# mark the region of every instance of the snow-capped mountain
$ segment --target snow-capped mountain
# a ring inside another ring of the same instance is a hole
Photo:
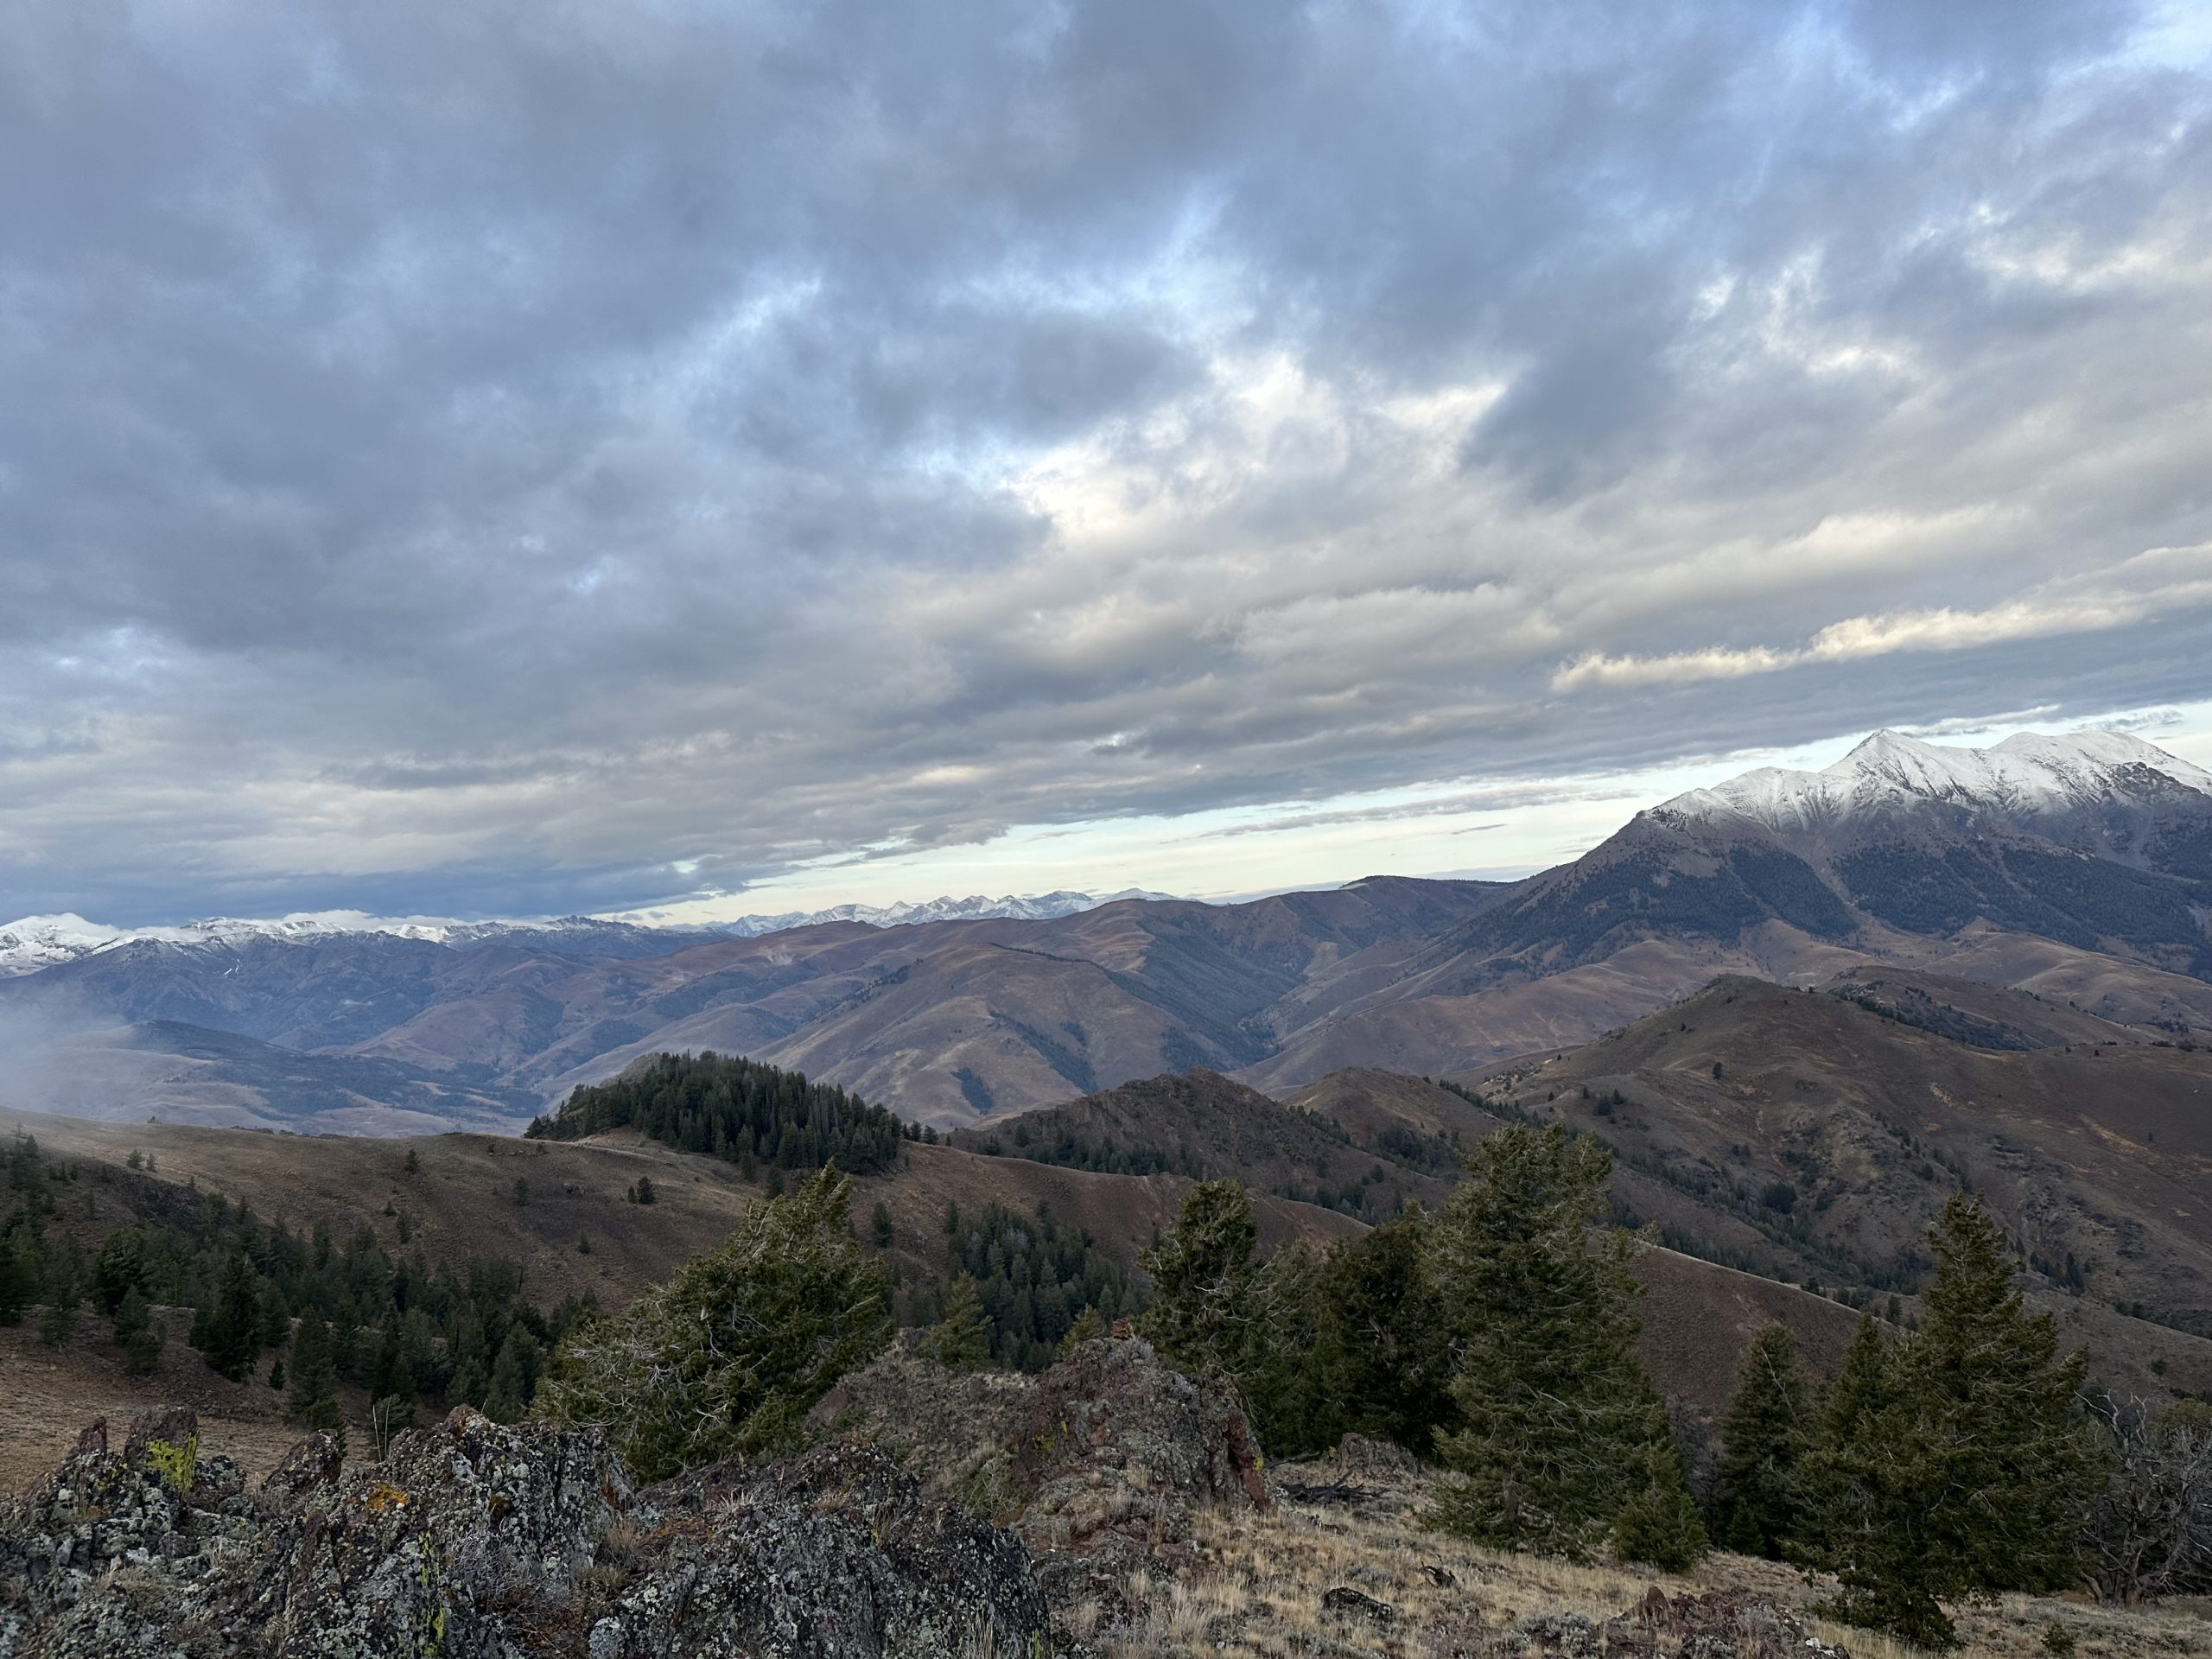
[[[1981,820],[2024,830],[2069,845],[2093,840],[2099,854],[2139,862],[2146,829],[2174,820],[2197,821],[2212,813],[2212,774],[2142,740],[2120,733],[2019,734],[1984,749],[1936,745],[1884,730],[1865,740],[1842,760],[1818,772],[1762,767],[1711,788],[1691,791],[1655,809],[1655,816],[1686,820],[1746,820],[1790,838],[1890,826],[1916,815]]]
[[[232,945],[262,940],[303,942],[365,932],[457,944],[524,926],[533,931],[590,922],[587,918],[551,924],[469,924],[435,918],[384,918],[353,910],[295,913],[275,918],[211,918],[184,924],[129,929],[92,922],[73,913],[26,918],[0,926],[0,976],[29,973],[133,944],[149,943],[192,947]]]
[[[817,912],[747,916],[726,923],[664,928],[579,916],[539,920],[459,921],[436,918],[385,918],[351,910],[296,913],[276,918],[213,918],[180,925],[128,929],[92,922],[72,913],[25,918],[0,925],[0,977],[20,976],[137,944],[202,949],[235,947],[267,941],[306,944],[369,934],[459,947],[503,942],[573,955],[646,956],[678,949],[686,942],[719,936],[749,938],[801,926],[835,922],[858,922],[878,928],[931,921],[993,918],[1045,919],[1065,917],[1124,898],[1163,899],[1170,896],[1132,889],[1106,896],[1064,890],[1041,895],[944,897],[923,903],[875,906],[851,904]]]
[[[930,901],[875,906],[851,903],[818,911],[750,915],[712,926],[713,931],[748,938],[799,927],[841,922],[858,922],[880,928],[939,921],[996,918],[1049,919],[1071,915],[1125,899],[1166,900],[1173,895],[1134,888],[1100,896],[1066,889],[1040,895],[941,897]]]
[[[79,958],[130,935],[126,931],[90,922],[71,912],[53,915],[27,917],[0,926],[0,976],[20,975]]]

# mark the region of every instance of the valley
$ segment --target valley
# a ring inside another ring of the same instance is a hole
[[[1201,1066],[1280,1096],[1348,1066],[1442,1076],[1592,1039],[1733,974],[1804,987],[1884,970],[1921,972],[2033,995],[2105,1021],[2132,1041],[2211,1039],[2212,779],[2138,740],[2098,734],[1962,751],[1881,733],[1824,773],[1756,773],[1650,808],[1579,860],[1515,883],[1376,878],[1221,906],[1140,895],[1065,910],[1066,894],[977,916],[952,906],[719,936],[581,921],[429,930],[226,926],[24,955],[30,969],[0,979],[0,1030],[12,1038],[0,1103],[92,1116],[404,1135],[440,1128],[518,1128],[535,1110],[658,1051],[741,1052],[885,1101],[908,1119],[950,1129]]]

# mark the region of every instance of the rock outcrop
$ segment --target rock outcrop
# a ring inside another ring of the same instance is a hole
[[[1230,1392],[1205,1387],[1169,1369],[1142,1339],[1109,1337],[1077,1345],[1061,1363],[1037,1377],[955,1373],[912,1352],[895,1351],[846,1379],[817,1408],[815,1427],[888,1453],[931,1487],[1014,1532],[1037,1556],[1037,1573],[1057,1605],[1084,1596],[1112,1605],[1130,1567],[1144,1560],[1185,1566],[1191,1553],[1197,1510],[1215,1504],[1264,1509],[1271,1504],[1259,1446]]]
[[[1034,1659],[1058,1649],[1023,1544],[923,1489],[879,1452],[843,1446],[751,1469],[722,1465],[640,1494],[596,1433],[539,1425],[503,1427],[462,1408],[433,1428],[403,1434],[377,1469],[343,1476],[332,1443],[310,1436],[252,1493],[229,1459],[201,1457],[188,1411],[143,1418],[119,1453],[91,1432],[48,1481],[0,1515],[0,1659],[150,1659],[251,1653],[287,1659],[439,1655],[442,1659],[503,1659],[573,1655],[603,1659],[755,1655],[783,1659],[918,1659],[1001,1654]]]

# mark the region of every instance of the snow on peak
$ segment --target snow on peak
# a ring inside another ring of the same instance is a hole
[[[34,916],[0,925],[0,976],[25,973],[83,956],[126,937],[124,930],[90,922],[73,912]]]
[[[335,910],[257,919],[213,918],[179,925],[128,929],[91,922],[73,914],[31,917],[0,925],[0,978],[22,976],[135,943],[150,943],[181,947],[238,947],[264,939],[302,944],[347,935],[375,933],[461,947],[488,943],[520,934],[538,938],[616,933],[651,935],[656,931],[597,918],[569,917],[550,921],[456,921],[435,917],[385,918],[358,911]],[[1164,899],[1171,895],[1129,889],[1107,896],[1065,890],[1040,895],[972,896],[880,906],[847,904],[826,911],[745,917],[732,922],[665,929],[670,950],[701,935],[718,932],[747,937],[826,922],[855,921],[876,927],[950,919],[1060,918],[1124,899]]]
[[[849,903],[818,911],[750,915],[714,925],[715,930],[744,938],[836,922],[857,922],[871,926],[886,927],[946,920],[1058,918],[1128,899],[1165,900],[1173,895],[1132,888],[1102,896],[1068,889],[1039,895],[1006,895],[995,899],[978,894],[959,899],[947,894],[926,902],[901,902],[882,906]]]
[[[2150,805],[2182,790],[2212,798],[2212,774],[2137,738],[2120,733],[2018,734],[1984,750],[1936,745],[1885,729],[1864,740],[1840,761],[1818,772],[1762,767],[1708,789],[1694,790],[1666,804],[1666,808],[1695,817],[1734,813],[1783,831],[1812,830],[1899,806],[1924,803],[2008,816],[2030,817],[2113,804]]]
[[[22,975],[135,943],[149,942],[181,946],[235,945],[263,938],[301,942],[340,935],[374,932],[439,942],[471,932],[475,925],[425,918],[384,918],[354,910],[293,913],[275,918],[210,918],[183,924],[128,929],[88,921],[73,914],[26,918],[0,925],[0,977]]]

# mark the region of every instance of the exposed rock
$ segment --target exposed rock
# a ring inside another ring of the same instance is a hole
[[[263,1491],[279,1497],[297,1498],[319,1487],[335,1485],[342,1474],[343,1453],[334,1436],[320,1431],[295,1444],[264,1479]]]
[[[1637,1610],[1637,1623],[1679,1638],[1679,1652],[1683,1659],[1848,1659],[1847,1649],[1815,1638],[1795,1614],[1769,1597],[1734,1588],[1668,1599],[1654,1586]]]
[[[1235,1400],[1168,1369],[1143,1340],[1108,1338],[1080,1344],[1058,1364],[1036,1378],[956,1374],[911,1352],[894,1351],[844,1381],[815,1413],[815,1427],[887,1450],[930,1484],[1009,1527],[1039,1554],[1037,1572],[1057,1605],[1087,1597],[1113,1605],[1129,1567],[1147,1557],[1175,1566],[1189,1554],[1195,1510],[1214,1503],[1265,1508],[1270,1503],[1258,1447]]]
[[[124,1455],[134,1465],[143,1462],[152,1448],[163,1446],[180,1448],[188,1446],[196,1449],[198,1437],[197,1414],[188,1407],[173,1406],[151,1409],[136,1417],[130,1428]]]
[[[1545,1652],[1563,1654],[1570,1659],[1594,1659],[1601,1651],[1601,1638],[1597,1626],[1586,1616],[1573,1612],[1548,1611],[1528,1614],[1516,1623],[1514,1631],[1538,1644]]]
[[[149,1419],[118,1456],[89,1437],[38,1491],[0,1513],[0,1659],[34,1650],[48,1659],[266,1654],[278,1659],[442,1655],[442,1659],[518,1659],[587,1654],[594,1659],[671,1659],[744,1654],[785,1659],[924,1659],[998,1653],[1041,1659],[1058,1649],[1021,1541],[925,1492],[879,1452],[832,1447],[786,1464],[717,1468],[639,1496],[597,1433],[540,1425],[500,1426],[464,1408],[432,1429],[400,1434],[382,1466],[339,1478],[327,1437],[309,1437],[252,1496],[230,1459],[194,1459],[192,1478],[179,1484],[177,1446],[197,1443],[182,1415]]]
[[[1326,1611],[1363,1618],[1378,1624],[1393,1624],[1397,1619],[1396,1609],[1385,1603],[1348,1586],[1335,1586],[1325,1592],[1322,1599],[1323,1608]]]
[[[821,1448],[787,1464],[752,1471],[725,1465],[649,1492],[645,1500],[677,1514],[711,1513],[710,1528],[664,1524],[647,1537],[651,1567],[589,1630],[591,1659],[643,1659],[664,1655],[876,1655],[905,1656],[1002,1653],[1027,1659],[1054,1646],[1043,1593],[1029,1573],[1027,1552],[1014,1537],[928,1496],[879,1451],[846,1446]]]

